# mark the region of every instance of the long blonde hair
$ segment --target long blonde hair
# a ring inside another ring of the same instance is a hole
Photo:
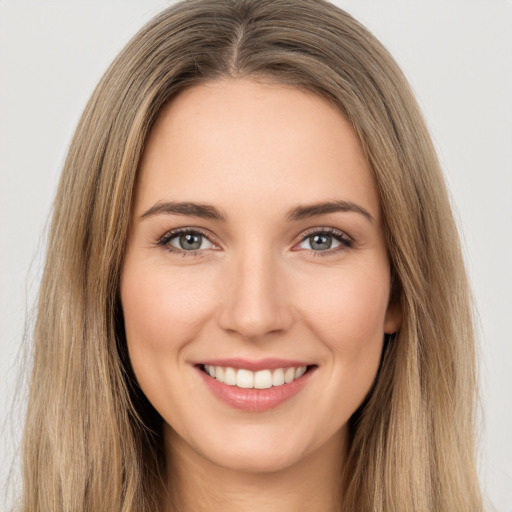
[[[137,168],[148,135],[162,106],[189,85],[226,76],[263,76],[316,93],[344,113],[357,131],[371,166],[380,195],[388,250],[393,273],[393,298],[401,309],[403,320],[401,331],[386,340],[381,366],[372,391],[352,419],[349,461],[344,474],[344,511],[443,512],[482,510],[474,462],[474,409],[476,382],[470,296],[457,234],[440,167],[421,113],[399,68],[381,44],[349,14],[322,0],[188,0],[171,6],[146,25],[123,50],[104,75],[83,113],[67,156],[55,202],[36,321],[34,363],[24,439],[24,511],[148,511],[157,509],[163,477],[161,420],[136,385],[127,356],[119,298],[119,283]]]

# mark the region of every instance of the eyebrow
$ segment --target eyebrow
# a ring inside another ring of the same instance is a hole
[[[159,201],[145,212],[141,215],[141,219],[164,213],[186,216],[192,216],[224,222],[227,222],[227,216],[215,207],[211,205],[188,202],[161,202]],[[290,222],[297,221],[316,216],[339,212],[354,212],[360,214],[371,222],[375,222],[373,216],[364,208],[355,203],[342,200],[322,202],[308,205],[302,205],[295,207],[288,212],[287,219]]]
[[[227,220],[226,215],[213,206],[205,204],[201,204],[189,202],[158,202],[141,215],[141,219],[163,213],[187,216],[193,216],[225,222]]]
[[[360,214],[371,222],[375,222],[373,216],[364,208],[355,203],[342,200],[334,200],[336,201],[322,202],[309,205],[299,206],[294,208],[288,213],[287,218],[290,221],[297,221],[316,216],[339,212],[354,212]]]

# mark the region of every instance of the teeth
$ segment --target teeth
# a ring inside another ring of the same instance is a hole
[[[237,373],[233,368],[229,367],[227,367],[226,369],[225,367],[224,378],[224,383],[228,385],[232,385],[233,386],[237,384]]]
[[[284,384],[285,383],[284,374],[284,370],[280,368],[275,370],[274,371],[272,377],[272,385],[275,386],[279,386]]]
[[[307,366],[283,368],[278,368],[273,370],[267,369],[254,372],[244,369],[236,369],[228,367],[204,365],[205,372],[215,379],[228,385],[235,386],[246,389],[266,389],[283,385],[301,377],[307,370]]]
[[[261,389],[267,389],[272,387],[272,374],[270,370],[264,370],[254,373],[254,388]]]
[[[296,379],[301,377],[305,372],[306,371],[306,367],[300,367],[296,369],[295,372],[294,378]],[[218,369],[215,371],[218,372]]]
[[[289,383],[293,381],[295,377],[295,369],[293,368],[287,368],[284,374],[284,377],[285,383]]]
[[[254,373],[248,370],[243,369],[239,369],[237,373],[237,381],[236,386],[240,388],[253,388],[254,378]]]

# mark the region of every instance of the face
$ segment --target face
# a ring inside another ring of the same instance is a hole
[[[378,196],[368,165],[353,129],[341,113],[316,96],[291,87],[242,79],[226,79],[188,88],[163,109],[153,129],[140,165],[131,229],[121,278],[121,297],[130,360],[141,389],[164,420],[165,437],[171,451],[176,448],[225,468],[253,471],[277,471],[329,451],[333,444],[346,437],[347,421],[367,395],[378,370],[385,333],[397,330],[398,317],[389,306],[390,272],[382,229]]]

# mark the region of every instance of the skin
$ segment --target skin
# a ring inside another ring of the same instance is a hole
[[[397,331],[400,319],[395,307],[389,306],[390,274],[377,191],[360,144],[348,121],[341,113],[316,96],[291,87],[252,79],[225,79],[188,88],[163,109],[151,133],[140,167],[131,227],[121,281],[121,297],[130,358],[140,387],[163,418],[170,491],[177,510],[269,511],[336,510],[340,499],[338,486],[347,447],[347,422],[366,396],[377,373],[385,334]],[[316,366],[302,391],[277,407],[263,412],[240,411],[219,400],[206,386],[195,364],[202,360],[232,357],[254,360],[272,357],[305,361]],[[226,220],[164,212],[143,215],[155,206],[172,200],[208,204],[222,212]],[[288,214],[294,207],[330,201],[347,201],[366,211],[337,211],[290,220]],[[200,250],[188,253],[180,247],[178,237],[161,239],[173,229],[193,227],[207,233]],[[331,237],[332,247],[321,251],[308,236],[332,228],[343,235],[341,242]]]

